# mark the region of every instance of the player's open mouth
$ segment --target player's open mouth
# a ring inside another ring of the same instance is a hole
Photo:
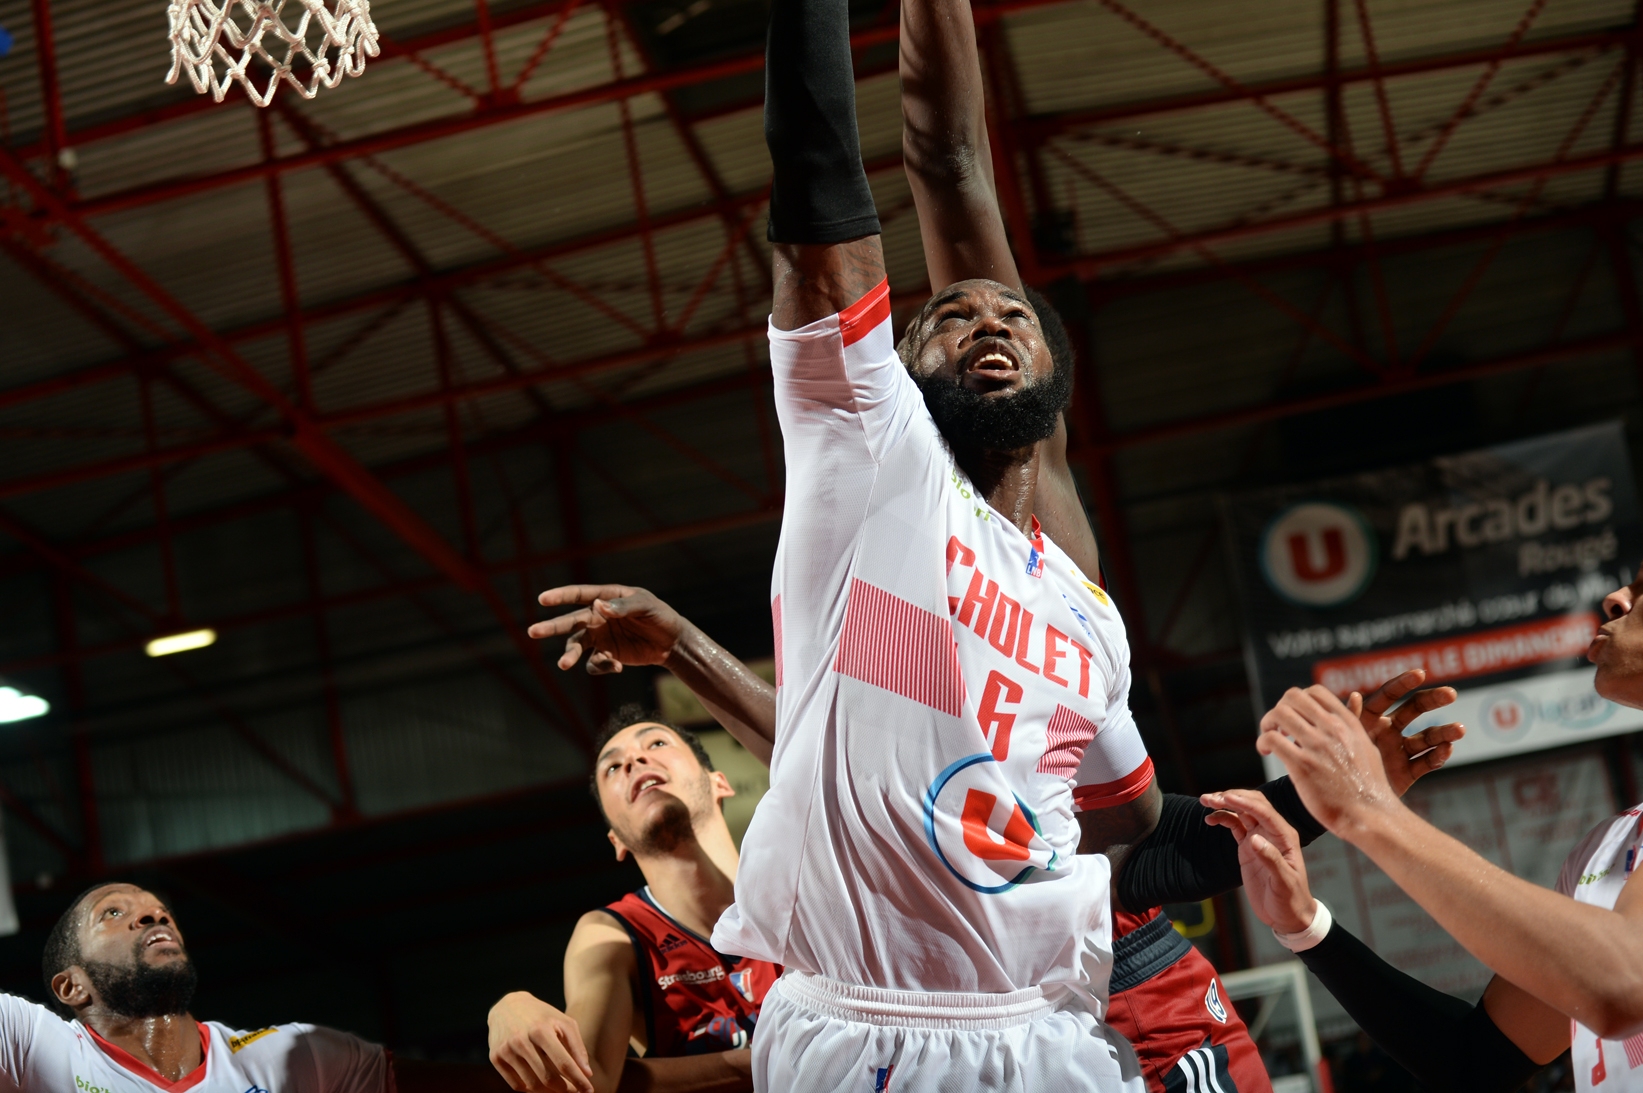
[[[959,383],[985,393],[1010,387],[1021,379],[1022,366],[1013,349],[1001,340],[990,339],[973,350],[961,364],[958,373]]]
[[[647,774],[636,780],[631,791],[630,801],[636,800],[646,791],[666,783],[666,779],[660,775],[654,774]]]
[[[145,938],[143,944],[145,949],[150,949],[162,944],[177,945],[176,938],[172,932],[163,928],[155,930]]]

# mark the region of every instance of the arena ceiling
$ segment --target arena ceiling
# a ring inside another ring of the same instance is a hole
[[[217,849],[273,839],[419,839],[426,808],[525,798],[553,808],[579,774],[592,728],[612,702],[647,692],[636,675],[598,686],[556,672],[522,635],[538,589],[575,578],[649,584],[746,656],[769,654],[768,577],[782,503],[782,468],[762,336],[770,282],[762,219],[769,171],[760,128],[763,0],[377,0],[384,52],[361,76],[306,102],[284,89],[266,111],[168,86],[163,2],[0,0],[14,44],[0,71],[0,678],[54,703],[51,716],[0,729],[0,794],[24,910],[45,915],[53,885],[116,869],[191,871],[221,908],[247,908],[289,874],[246,858],[229,884]],[[1643,329],[1636,283],[1638,8],[1621,0],[1002,0],[977,5],[1006,216],[1027,278],[1054,293],[1081,344],[1073,453],[1133,640],[1138,711],[1171,789],[1252,780],[1251,715],[1213,500],[1220,490],[1406,458],[1636,412]],[[853,4],[863,150],[881,209],[895,299],[912,305],[927,288],[900,155],[893,2]],[[582,888],[463,879],[454,854],[437,872],[447,915],[486,891],[497,934],[582,910]],[[157,661],[142,655],[150,636],[197,625],[219,631],[213,648]],[[518,824],[473,821],[473,847],[518,840]],[[35,917],[0,973],[18,985]],[[398,896],[360,916],[432,913]]]

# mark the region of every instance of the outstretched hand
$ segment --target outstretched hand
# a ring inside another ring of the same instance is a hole
[[[1261,720],[1256,749],[1263,755],[1275,755],[1283,762],[1307,810],[1332,833],[1346,838],[1345,829],[1369,810],[1397,807],[1398,795],[1388,777],[1380,748],[1363,726],[1364,705],[1362,696],[1354,691],[1346,703],[1322,685],[1314,685],[1305,689],[1291,688]]]
[[[1389,784],[1396,795],[1402,797],[1419,778],[1443,766],[1451,756],[1454,743],[1464,736],[1465,728],[1457,722],[1433,726],[1407,736],[1404,732],[1415,719],[1431,711],[1450,705],[1457,699],[1456,690],[1448,686],[1416,691],[1426,678],[1425,669],[1411,669],[1390,680],[1363,699],[1360,721],[1365,731],[1380,753]]]
[[[1258,918],[1281,933],[1298,933],[1311,926],[1316,904],[1310,892],[1298,834],[1258,790],[1234,790],[1202,795],[1201,804],[1216,810],[1204,819],[1207,824],[1229,828],[1238,843],[1238,856],[1245,891]]]
[[[576,606],[578,610],[533,624],[526,632],[535,640],[567,636],[565,650],[556,663],[562,671],[572,668],[586,654],[586,671],[591,675],[618,673],[627,665],[663,665],[690,624],[664,601],[645,589],[623,585],[583,585],[560,586],[540,593],[538,601],[544,607]]]

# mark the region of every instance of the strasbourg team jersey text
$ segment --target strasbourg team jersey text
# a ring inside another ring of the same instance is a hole
[[[622,923],[634,948],[647,1036],[647,1056],[666,1057],[710,1053],[749,1047],[765,995],[782,970],[769,962],[721,955],[706,939],[676,921],[656,903],[647,886],[603,908]]]
[[[744,839],[734,904],[716,924],[714,946],[858,985],[931,992],[1004,992],[1050,984],[1082,985],[1101,1001],[1110,967],[1109,866],[1104,856],[1078,854],[1076,811],[1131,801],[1146,789],[1153,772],[1128,708],[1129,656],[1124,626],[1108,597],[1036,528],[1031,536],[991,509],[959,469],[893,343],[886,284],[855,305],[799,330],[768,332],[789,481],[772,591],[778,701],[770,786]]]
[[[178,1081],[169,1080],[78,1021],[66,1021],[43,1006],[15,996],[0,994],[0,1092],[18,1093],[294,1093],[393,1093],[391,1063],[383,1048],[338,1031],[305,1024],[285,1024],[252,1031],[235,1031],[215,1022],[198,1022],[204,1055],[204,1063]]]
[[[1643,848],[1643,804],[1598,825],[1565,859],[1556,889],[1580,902],[1612,910],[1624,886],[1638,867]],[[1643,1032],[1621,1041],[1602,1039],[1585,1026],[1573,1021],[1571,1059],[1577,1090],[1599,1093],[1643,1093]]]

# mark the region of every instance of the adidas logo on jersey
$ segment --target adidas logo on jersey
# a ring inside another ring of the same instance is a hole
[[[686,944],[686,940],[670,931],[658,944],[658,950],[663,953],[668,953]]]

